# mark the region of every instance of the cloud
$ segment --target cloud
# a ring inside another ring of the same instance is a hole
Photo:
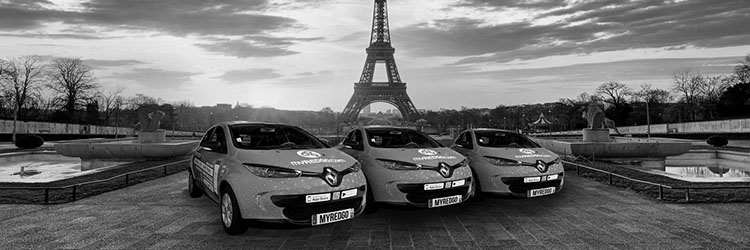
[[[208,44],[195,44],[199,47],[211,52],[240,58],[257,57],[273,57],[295,54],[299,52],[289,50],[282,46],[271,46],[263,44],[259,44],[238,40],[225,40],[225,41]]]
[[[643,48],[672,49],[684,48],[710,48],[747,45],[750,35],[750,29],[745,28],[750,21],[750,6],[746,0],[727,0],[718,4],[708,1],[662,1],[650,0],[626,2],[616,1],[592,1],[563,5],[557,2],[531,1],[516,2],[505,1],[473,0],[461,2],[461,6],[480,9],[490,6],[494,8],[508,7],[521,8],[528,11],[530,18],[524,21],[496,24],[495,20],[484,20],[468,18],[441,19],[406,26],[392,31],[400,50],[418,56],[445,56],[464,57],[456,63],[501,63],[516,60],[527,60],[556,55],[569,55]],[[560,21],[541,24],[534,22],[546,18]]]
[[[266,68],[261,69],[257,69],[235,70],[226,72],[222,75],[217,78],[229,83],[238,83],[249,82],[258,80],[271,79],[281,77],[274,69]]]
[[[142,0],[125,1],[121,0],[93,0],[86,2],[80,3],[80,11],[61,10],[45,7],[41,4],[0,3],[0,30],[14,31],[38,28],[47,23],[58,22],[74,25],[86,25],[110,28],[149,31],[156,31],[179,36],[196,35],[200,36],[227,35],[241,36],[248,35],[264,35],[270,31],[278,31],[288,29],[298,29],[303,27],[294,19],[278,16],[262,14],[259,12],[271,6],[266,0],[243,1],[243,0],[163,0],[158,1]]]
[[[474,7],[507,8],[546,9],[558,7],[565,6],[565,0],[464,0],[453,4],[453,6],[464,7]]]
[[[134,66],[135,65],[144,64],[144,62],[143,61],[133,60],[106,60],[90,59],[86,59],[85,58],[84,63],[90,66],[95,68],[116,67]]]
[[[52,34],[50,33],[31,33],[26,32],[22,33],[0,33],[0,36],[5,37],[19,37],[26,38],[49,39],[71,39],[90,40],[105,39],[109,37],[85,34],[63,33]]]
[[[130,80],[137,82],[146,87],[157,89],[179,89],[182,85],[191,81],[191,76],[198,75],[197,73],[177,71],[172,71],[155,68],[136,68],[124,73],[118,73],[108,77],[111,78]]]
[[[681,58],[647,59],[597,63],[580,64],[565,66],[528,69],[516,69],[480,72],[464,72],[467,77],[482,79],[503,79],[503,82],[518,85],[545,85],[562,86],[568,84],[615,81],[638,81],[665,80],[669,81],[676,70],[686,69],[705,75],[726,75],[731,73],[733,68],[743,57],[722,57],[718,58]]]

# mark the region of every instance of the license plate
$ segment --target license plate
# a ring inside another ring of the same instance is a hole
[[[312,215],[312,223],[311,221],[312,226],[321,225],[341,221],[354,218],[354,211],[353,207],[348,209],[341,210],[330,212]]]
[[[457,204],[461,202],[462,196],[460,195],[454,195],[456,196],[452,196],[440,198],[430,199],[428,205],[429,209],[430,208],[445,206],[455,204]]]
[[[555,187],[550,187],[546,188],[537,189],[529,190],[528,193],[528,197],[534,197],[547,195],[552,194],[555,192]]]

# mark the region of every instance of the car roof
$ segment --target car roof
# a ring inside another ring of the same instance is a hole
[[[514,133],[518,134],[518,132],[510,130],[501,129],[491,128],[474,128],[472,129],[468,129],[468,131],[494,131],[501,132]]]
[[[362,126],[359,126],[364,129],[374,128],[378,128],[395,129],[407,129],[416,130],[416,129],[409,127],[400,126],[388,125],[366,125]]]
[[[294,126],[292,125],[280,123],[270,122],[245,121],[228,121],[224,122],[220,122],[216,124],[219,125],[225,124],[229,126],[234,125],[246,125],[244,124],[253,125],[277,125]]]

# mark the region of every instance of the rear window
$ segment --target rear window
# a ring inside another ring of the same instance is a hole
[[[497,131],[475,131],[476,138],[475,139],[478,145],[484,147],[493,147],[502,148],[506,147],[515,148],[532,148],[541,147],[536,143],[526,137],[526,136],[511,132]]]
[[[229,125],[233,144],[240,149],[295,149],[326,148],[327,146],[316,138],[305,131],[296,127],[285,125],[252,124]]]
[[[400,128],[371,128],[366,129],[367,135],[367,140],[370,146],[381,148],[431,148],[442,147],[442,145],[433,139],[415,130]]]

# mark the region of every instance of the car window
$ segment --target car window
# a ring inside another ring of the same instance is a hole
[[[209,140],[213,135],[213,133],[215,129],[215,127],[212,127],[206,132],[201,140],[201,146],[206,146],[206,144],[205,143],[209,141]]]
[[[357,129],[350,132],[342,144],[345,145],[349,146],[353,148],[359,148],[363,145],[362,141],[362,132],[358,129]]]
[[[467,131],[460,134],[456,142],[456,144],[458,144],[460,145],[464,148],[471,149],[473,148],[473,144],[471,142],[471,133]]]
[[[201,146],[205,147],[210,148],[212,152],[219,153],[227,153],[227,147],[225,134],[223,128],[219,127],[215,127],[211,129],[207,132],[204,138],[201,142]]]
[[[238,148],[243,149],[254,149],[258,150],[265,149],[298,149],[321,148],[326,148],[327,146],[310,134],[299,128],[292,126],[276,124],[239,124],[229,126],[233,144]]]
[[[399,128],[366,128],[367,141],[372,147],[387,148],[430,148],[441,147],[443,146],[433,139],[413,129]]]
[[[524,148],[533,148],[540,147],[538,144],[523,135],[512,132],[498,131],[475,131],[477,144],[483,147],[501,147]]]

